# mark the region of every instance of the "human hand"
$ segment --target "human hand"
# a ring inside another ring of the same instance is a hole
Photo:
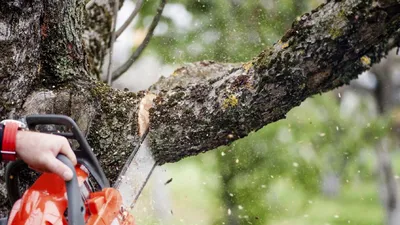
[[[16,138],[16,150],[18,157],[22,159],[31,168],[40,172],[49,172],[57,174],[67,181],[71,180],[73,175],[72,171],[64,164],[55,157],[61,153],[68,157],[75,166],[77,163],[76,157],[69,144],[66,138],[61,136],[55,135],[36,132],[26,131],[18,131]]]

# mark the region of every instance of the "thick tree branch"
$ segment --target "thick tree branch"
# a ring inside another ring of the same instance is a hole
[[[301,17],[278,43],[261,54],[249,63],[229,69],[224,65],[211,62],[203,62],[184,67],[175,72],[175,76],[160,81],[152,88],[157,95],[154,107],[151,112],[151,133],[153,151],[159,163],[174,162],[185,156],[197,154],[231,142],[259,129],[269,123],[282,119],[289,110],[298,105],[309,96],[333,89],[347,83],[369,68],[373,63],[377,62],[387,53],[386,45],[391,37],[398,37],[398,30],[400,23],[400,3],[393,4],[389,7],[384,7],[363,1],[330,1],[312,12]]]

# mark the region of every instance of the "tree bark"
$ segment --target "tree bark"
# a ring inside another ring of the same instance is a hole
[[[151,147],[158,164],[178,161],[184,157],[201,153],[232,142],[268,124],[283,118],[290,109],[301,104],[307,97],[330,90],[345,84],[385,56],[389,47],[399,40],[400,12],[400,2],[392,0],[370,1],[355,0],[327,2],[295,22],[281,40],[245,64],[228,64],[206,61],[189,64],[175,71],[171,77],[161,79],[147,91],[135,93],[113,89],[97,80],[100,66],[109,45],[110,28],[113,2],[97,1],[88,10],[81,0],[5,0],[0,8],[0,96],[0,114],[2,118],[19,118],[27,114],[42,113],[59,113],[71,116],[85,132],[109,179],[113,182],[127,157],[140,142],[138,114],[140,100],[148,93],[156,94],[150,114],[150,129]]]

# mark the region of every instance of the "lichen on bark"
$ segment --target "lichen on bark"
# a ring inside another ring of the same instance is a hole
[[[90,130],[87,137],[90,144],[102,165],[105,172],[112,184],[118,176],[118,172],[123,166],[127,158],[140,142],[138,119],[139,103],[145,92],[134,93],[113,89],[102,83],[98,83],[91,91],[91,102],[96,105],[96,113],[91,123]]]

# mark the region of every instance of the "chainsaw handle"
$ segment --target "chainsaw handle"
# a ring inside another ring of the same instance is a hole
[[[59,125],[70,126],[70,125],[75,123],[71,118],[63,116],[64,115],[52,115],[46,114],[44,115],[37,115],[27,116],[28,119],[27,120],[29,129],[33,129],[35,125],[48,124]]]
[[[71,169],[73,173],[73,177],[70,181],[66,181],[66,187],[68,202],[68,224],[71,225],[84,225],[85,223],[84,219],[85,209],[80,193],[79,185],[77,177],[74,166],[72,163],[65,155],[59,154],[56,158],[66,165]]]

